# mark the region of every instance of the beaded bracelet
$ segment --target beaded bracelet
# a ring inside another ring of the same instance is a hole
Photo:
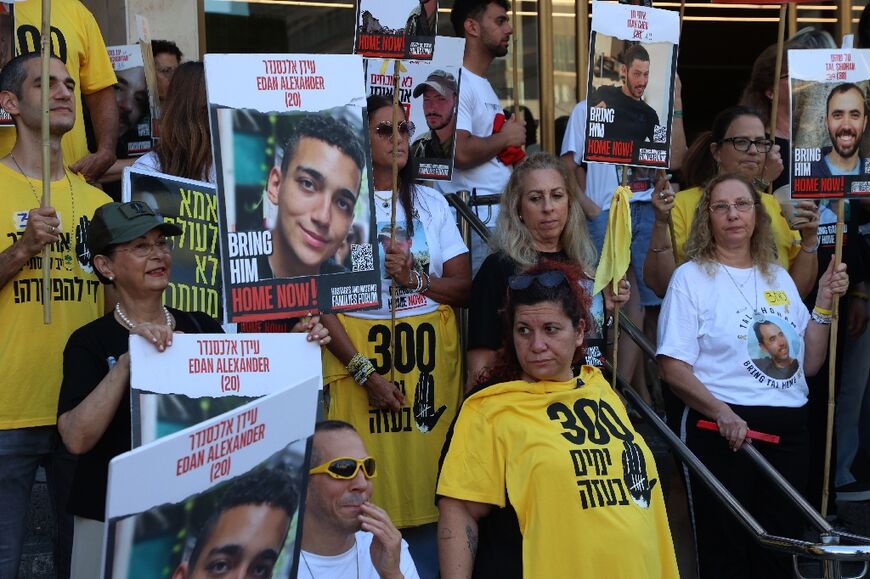
[[[811,313],[811,319],[815,322],[820,325],[830,325],[832,322],[832,317],[829,315],[825,316],[825,315],[818,314],[814,309]]]
[[[348,372],[358,384],[362,385],[375,370],[370,360],[358,351],[351,359],[346,368]]]

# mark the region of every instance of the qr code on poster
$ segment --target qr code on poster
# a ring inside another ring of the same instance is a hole
[[[351,244],[351,257],[352,271],[356,272],[361,271],[370,271],[374,270],[373,257],[373,246],[369,243],[364,244]]]
[[[667,135],[667,127],[664,125],[655,125],[653,135],[653,143],[665,143]]]

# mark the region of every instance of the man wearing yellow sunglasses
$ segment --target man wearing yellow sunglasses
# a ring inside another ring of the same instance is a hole
[[[362,440],[352,425],[341,421],[329,420],[316,424],[311,454],[311,466],[303,522],[302,548],[297,579],[347,578],[368,579],[419,579],[406,542],[385,511],[371,502],[372,480],[377,474],[376,460],[368,455]]]

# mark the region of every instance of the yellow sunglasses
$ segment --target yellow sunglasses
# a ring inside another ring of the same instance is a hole
[[[335,479],[344,480],[353,479],[357,474],[362,467],[364,476],[368,479],[373,479],[376,475],[376,460],[372,457],[366,457],[362,459],[358,459],[349,457],[339,457],[310,469],[308,474],[326,474]]]

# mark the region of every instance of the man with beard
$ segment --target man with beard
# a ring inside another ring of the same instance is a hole
[[[508,4],[506,0],[456,0],[451,11],[451,21],[456,35],[465,39],[462,74],[461,78],[463,89],[459,97],[455,137],[454,171],[451,182],[436,181],[436,186],[445,193],[463,190],[474,191],[478,195],[500,195],[506,186],[514,164],[519,162],[526,156],[522,149],[526,139],[524,122],[518,116],[506,121],[499,99],[485,75],[492,61],[507,54],[509,41],[513,31],[507,14]],[[472,244],[472,266],[475,273],[486,254],[486,245],[475,235]],[[498,206],[481,210],[479,215],[493,230]]]
[[[821,158],[811,164],[810,173],[812,177],[826,177],[844,175],[857,175],[864,174],[864,160],[860,153],[860,145],[867,123],[867,107],[864,93],[861,88],[852,83],[843,83],[833,89],[827,99],[825,123],[832,145],[821,149]]]
[[[425,133],[412,144],[412,155],[419,159],[450,159],[452,155],[453,141],[455,126],[455,113],[457,102],[457,86],[453,75],[439,69],[431,73],[424,82],[419,84],[413,91],[414,99],[423,94],[423,109],[429,131]]]
[[[784,380],[792,377],[799,368],[798,361],[790,355],[789,343],[781,328],[775,323],[769,320],[753,323],[753,328],[760,348],[768,355],[761,358],[752,360],[756,367],[768,376],[777,380]]]
[[[367,579],[418,579],[418,574],[407,545],[385,511],[371,502],[372,479],[376,474],[375,458],[369,457],[361,438],[350,423],[330,420],[318,423],[315,428],[311,452],[309,478],[303,524],[302,544],[297,579],[311,579],[325,577],[355,577]]]
[[[619,87],[609,85],[603,86],[594,91],[588,100],[590,107],[614,109],[613,122],[604,123],[604,138],[608,140],[637,141],[652,141],[655,126],[659,124],[659,118],[655,110],[642,100],[649,79],[650,65],[650,55],[641,44],[635,44],[628,48],[623,55],[623,63],[620,68],[623,79],[623,85]]]

